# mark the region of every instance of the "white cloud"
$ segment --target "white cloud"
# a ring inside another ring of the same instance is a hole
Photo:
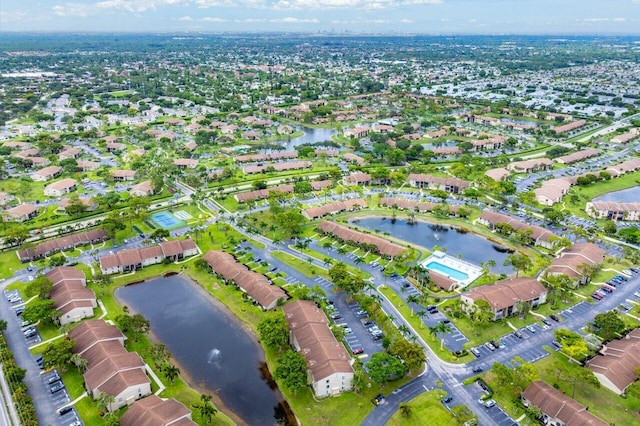
[[[444,0],[278,0],[272,5],[276,9],[313,9],[320,10],[353,8],[356,9],[375,10],[393,8],[404,6],[435,4],[441,4]]]
[[[240,23],[261,23],[266,22],[266,19],[248,18],[241,20],[240,19],[236,19],[235,22]]]
[[[300,18],[292,17],[284,17],[286,18],[276,19],[271,19],[270,22],[275,23],[308,23],[317,24],[321,22],[317,19],[313,18],[313,19]]]
[[[193,19],[192,17],[188,16],[183,16],[179,18],[176,19],[179,21],[192,21]]]
[[[404,23],[414,23],[414,21],[410,19],[403,19],[399,22]]]
[[[577,22],[593,23],[604,22],[625,22],[626,18],[622,17],[612,18],[604,17],[600,17],[602,18],[592,18],[576,19]]]
[[[199,20],[199,21],[206,22],[215,23],[225,22],[229,21],[226,19],[215,17],[205,17],[200,19]]]
[[[65,17],[83,17],[94,16],[110,12],[123,12],[138,13],[156,9],[162,6],[175,6],[188,4],[190,0],[107,0],[91,3],[65,3],[53,6],[52,9],[55,15]]]

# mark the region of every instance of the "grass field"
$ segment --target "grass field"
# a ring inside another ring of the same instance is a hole
[[[455,417],[443,405],[439,400],[446,395],[446,391],[436,389],[422,394],[406,403],[410,408],[410,415],[404,416],[399,410],[393,415],[387,424],[389,426],[419,426],[427,424],[431,426],[447,426],[459,424]]]

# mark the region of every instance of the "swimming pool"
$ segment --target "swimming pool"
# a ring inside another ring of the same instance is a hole
[[[458,281],[466,281],[469,277],[467,274],[435,261],[432,261],[424,266],[428,269],[433,270],[451,278]]]
[[[162,211],[154,214],[151,217],[151,219],[155,224],[164,229],[172,229],[177,227],[184,226],[186,222],[177,218],[177,217],[170,212],[166,211]]]

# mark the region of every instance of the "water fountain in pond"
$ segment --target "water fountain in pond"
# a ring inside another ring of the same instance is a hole
[[[210,350],[208,354],[207,361],[208,364],[219,366],[221,359],[221,353],[219,349],[215,348],[211,350]]]

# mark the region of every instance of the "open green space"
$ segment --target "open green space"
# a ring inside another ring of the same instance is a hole
[[[422,394],[405,403],[409,408],[408,413],[404,414],[402,408],[395,413],[387,423],[388,426],[418,426],[427,424],[435,426],[444,426],[459,425],[463,424],[440,402],[440,399],[446,396],[446,392],[440,389],[436,389]]]

